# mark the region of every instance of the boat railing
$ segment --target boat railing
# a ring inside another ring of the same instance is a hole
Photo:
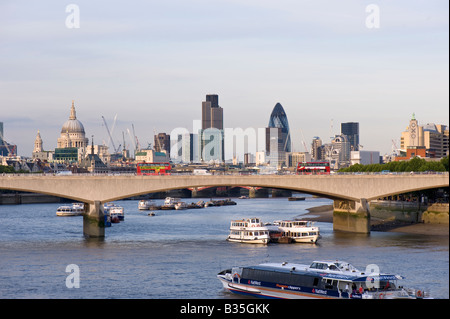
[[[406,288],[408,289],[403,289],[409,296],[417,298],[430,298],[431,296],[429,291],[427,290],[422,289]]]

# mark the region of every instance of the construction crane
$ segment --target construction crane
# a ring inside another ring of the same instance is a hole
[[[142,150],[141,149],[141,147],[138,139],[135,133],[134,124],[132,124],[133,134],[135,141],[135,149],[138,151]]]
[[[133,137],[132,136],[130,131],[127,127],[127,132],[129,136],[129,137],[133,143],[134,144],[134,148],[135,150],[137,149],[136,144],[135,138]]]
[[[115,145],[113,140],[109,129],[105,119],[103,115],[102,117],[103,121],[107,130],[109,136],[109,140],[108,145],[110,141],[111,142],[114,150],[114,153],[117,153],[118,151],[118,149],[116,149]]]
[[[160,153],[161,151],[162,153],[162,148],[160,143],[159,138],[156,134],[156,130],[154,128],[154,138],[156,138],[158,145]]]
[[[392,144],[393,146],[392,151],[393,155],[398,156],[399,154],[400,149],[397,146],[395,141],[394,140],[393,138],[392,140]]]
[[[0,131],[0,140],[3,141],[3,144],[8,152],[8,155],[6,156],[13,156],[13,151],[11,151],[10,147],[7,145],[9,145],[6,141],[6,139],[5,141],[3,135]]]
[[[305,144],[305,140],[302,129],[300,129],[300,130],[302,137],[302,142],[305,149],[308,154],[309,152],[306,142]]]

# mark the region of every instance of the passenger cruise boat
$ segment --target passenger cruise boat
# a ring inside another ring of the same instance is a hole
[[[257,244],[268,244],[269,240],[270,240],[268,228],[263,225],[259,218],[248,218],[250,219],[234,220],[231,221],[230,229],[230,233],[227,239],[228,241],[235,242]]]
[[[391,274],[361,272],[349,263],[337,260],[335,261],[315,261],[309,265],[288,263],[268,263],[255,266],[239,267],[224,270],[217,275],[225,289],[233,293],[265,298],[284,298],[288,299],[301,298],[331,298],[366,299],[390,299],[405,298],[409,299],[429,297],[429,294],[419,290],[406,289],[397,285],[397,281],[405,278],[399,275]]]
[[[74,203],[71,206],[67,205],[61,206],[57,208],[56,215],[59,216],[79,216],[83,214],[84,212],[84,204],[82,203]]]
[[[180,198],[166,197],[164,203],[161,207],[162,210],[167,209],[165,210],[175,209],[176,202],[177,203],[181,201],[181,199]]]
[[[104,206],[104,212],[105,214],[109,214],[111,218],[111,222],[115,223],[116,222],[123,221],[124,219],[124,208],[113,203],[105,203]]]
[[[138,204],[138,209],[141,210],[147,210],[154,209],[152,208],[156,206],[155,205],[154,201],[150,200],[140,200]]]
[[[279,221],[274,221],[273,226],[268,229],[273,230],[275,234],[270,238],[276,239],[277,237],[276,233],[281,233],[281,237],[287,237],[291,241],[298,243],[316,243],[320,236],[319,227],[314,226],[314,222],[310,221],[300,220],[283,220]]]
[[[185,203],[185,202],[179,201],[181,202],[177,202],[174,207],[175,207],[176,210],[183,210],[188,208],[188,204]]]

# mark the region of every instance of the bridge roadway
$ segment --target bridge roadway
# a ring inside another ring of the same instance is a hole
[[[335,200],[335,210],[346,210],[350,213],[364,212],[368,215],[368,201],[386,196],[433,188],[449,187],[449,174],[412,174],[390,175],[254,175],[247,176],[239,175],[209,175],[205,176],[191,175],[149,176],[121,175],[116,176],[98,175],[70,175],[64,176],[42,175],[12,175],[8,174],[0,175],[0,189],[7,189],[47,194],[67,198],[86,203],[86,217],[101,218],[103,214],[103,203],[137,195],[168,190],[210,186],[248,186],[285,189],[327,197]],[[348,223],[344,230],[352,231],[355,227]]]

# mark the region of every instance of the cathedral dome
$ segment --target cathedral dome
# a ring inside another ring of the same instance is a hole
[[[81,133],[85,134],[85,132],[84,127],[80,121],[76,119],[72,120],[69,119],[69,120],[65,122],[63,126],[62,125],[61,133]]]
[[[80,133],[85,134],[84,126],[83,125],[76,117],[76,113],[73,102],[69,119],[63,125],[61,131],[61,133]]]
[[[57,144],[57,148],[70,148],[68,147],[85,148],[88,144],[88,140],[85,136],[85,132],[83,124],[76,118],[76,113],[74,105],[74,102],[72,102],[72,105],[69,119],[63,124],[61,131],[61,135],[58,139]]]

